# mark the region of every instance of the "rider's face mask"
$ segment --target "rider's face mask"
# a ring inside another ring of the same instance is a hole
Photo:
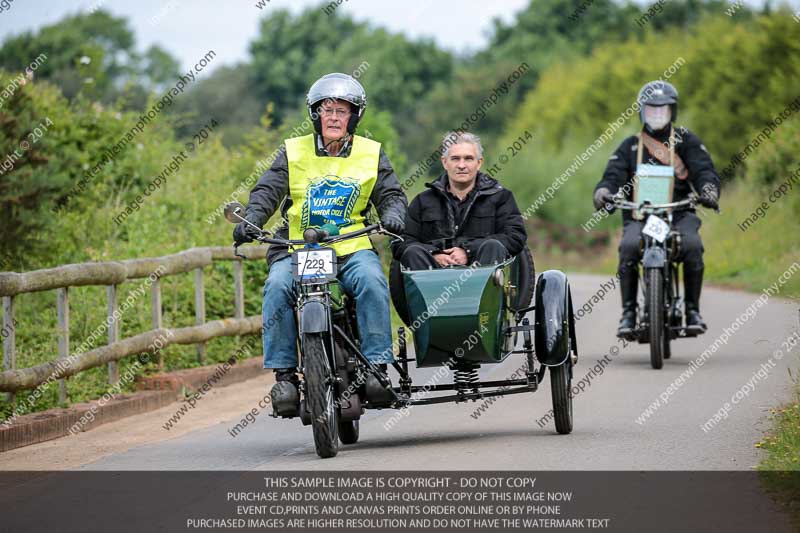
[[[654,131],[660,130],[670,123],[671,117],[671,109],[669,105],[655,106],[649,105],[645,105],[644,112],[645,123]]]

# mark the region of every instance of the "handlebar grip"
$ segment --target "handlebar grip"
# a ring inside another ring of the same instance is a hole
[[[696,201],[700,205],[707,208],[717,210],[719,207],[718,201],[707,197],[699,196]]]
[[[360,236],[366,234],[381,228],[378,224],[372,224],[374,225],[367,226],[359,230],[352,232],[343,234],[335,235],[331,237],[327,237],[320,242],[327,242],[333,240],[339,241]]]
[[[319,243],[325,241],[329,236],[329,231],[317,228],[307,228],[303,233],[303,240],[308,243]]]

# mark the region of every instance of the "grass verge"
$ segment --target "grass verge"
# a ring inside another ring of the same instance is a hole
[[[761,473],[762,479],[767,489],[790,515],[794,527],[800,531],[800,391],[797,392],[794,402],[782,408],[771,410],[770,417],[773,421],[773,427],[756,446],[767,453],[758,468]]]

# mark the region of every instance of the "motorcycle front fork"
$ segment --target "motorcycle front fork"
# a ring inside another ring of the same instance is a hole
[[[664,299],[671,327],[679,327],[683,325],[683,317],[684,299],[680,290],[680,282],[679,269],[676,263],[671,263],[669,267],[669,277],[664,277]],[[646,279],[646,270],[642,268],[640,271],[640,287],[643,300],[639,302],[640,320],[640,327],[645,328],[648,324],[649,320],[645,294],[648,289]]]

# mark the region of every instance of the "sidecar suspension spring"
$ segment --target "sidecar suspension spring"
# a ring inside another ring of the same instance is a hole
[[[479,382],[478,365],[465,362],[460,362],[454,369],[454,381],[457,391],[477,390],[476,386]]]

